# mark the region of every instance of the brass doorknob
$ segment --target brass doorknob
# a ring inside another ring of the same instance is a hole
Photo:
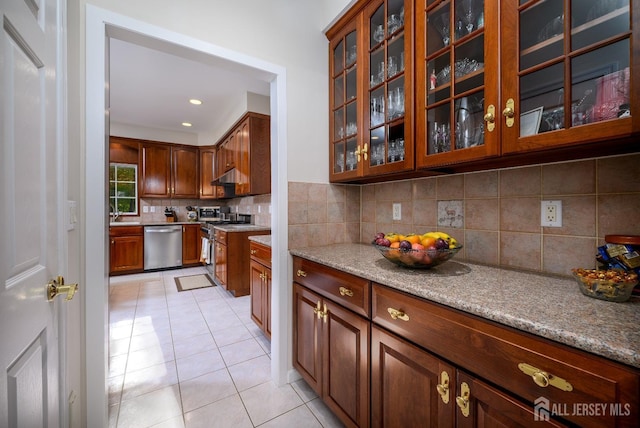
[[[72,299],[78,289],[78,284],[74,284],[64,285],[64,279],[62,276],[58,276],[56,279],[52,279],[47,285],[46,289],[47,299],[48,301],[52,301],[58,294],[62,294],[66,293],[66,297],[65,300],[68,301]]]

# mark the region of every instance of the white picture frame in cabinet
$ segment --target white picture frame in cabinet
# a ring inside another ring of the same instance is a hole
[[[539,129],[543,110],[542,106],[535,109],[525,112],[520,115],[520,137],[524,137],[537,134]]]

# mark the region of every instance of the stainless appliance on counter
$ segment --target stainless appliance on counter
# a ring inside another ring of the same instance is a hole
[[[220,207],[218,207],[218,217],[214,220],[199,220],[204,221],[201,227],[201,231],[208,241],[202,245],[208,245],[208,256],[205,260],[204,264],[211,279],[216,283],[215,274],[215,234],[214,229],[216,225],[233,224],[252,224],[252,216],[249,214],[244,214],[230,213],[228,207],[223,207],[222,212],[220,212]]]
[[[198,221],[217,221],[221,219],[221,206],[210,206],[208,207],[197,207]]]
[[[144,270],[162,269],[166,268],[179,267],[182,265],[182,225],[154,225],[154,226],[144,226]]]

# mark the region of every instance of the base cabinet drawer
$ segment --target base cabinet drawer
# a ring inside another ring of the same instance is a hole
[[[559,417],[584,427],[629,426],[638,426],[640,409],[639,404],[640,379],[638,371],[605,359],[449,308],[379,285],[374,283],[372,295],[372,321],[377,324],[452,363],[461,369],[470,373],[513,394],[528,403],[545,403],[552,415],[555,409]],[[607,410],[595,415],[586,410],[605,405]]]

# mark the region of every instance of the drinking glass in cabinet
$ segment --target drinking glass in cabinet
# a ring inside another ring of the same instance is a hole
[[[344,153],[341,152],[336,154],[336,158],[335,162],[334,171],[336,173],[340,173],[344,172],[344,165],[345,157]]]
[[[404,93],[404,88],[399,86],[390,91],[388,95],[388,102],[387,106],[388,116],[388,120],[392,120],[396,118],[400,117],[404,115],[404,100],[405,102]]]
[[[384,163],[384,143],[380,143],[382,144],[377,144],[373,145],[372,143],[371,159],[370,164],[371,166],[375,166],[380,165]]]
[[[393,14],[389,16],[389,17],[387,25],[389,34],[393,34],[395,32],[401,27],[401,23],[400,19],[397,14]]]
[[[384,122],[384,97],[381,95],[377,96],[371,97],[371,117],[370,115],[371,127],[378,126]]]
[[[357,133],[357,127],[356,123],[352,122],[349,122],[347,125],[346,131],[347,135],[352,135]]]
[[[356,165],[356,158],[355,151],[353,150],[349,150],[346,157],[347,171],[350,171],[355,169]]]
[[[354,46],[351,46],[348,52],[347,61],[346,60],[347,65],[351,65],[352,64],[356,61],[357,55],[357,50],[356,45],[352,45]]]
[[[451,147],[450,136],[451,136],[450,125],[449,123],[445,123],[439,124],[436,121],[431,124],[431,146],[432,150],[429,152],[436,153],[441,153],[450,151]]]
[[[450,32],[450,16],[449,12],[445,12],[438,16],[435,20],[435,25],[439,32],[442,38],[443,44],[445,47],[449,45],[451,39]]]
[[[390,56],[388,59],[388,71],[387,69],[388,78],[390,78],[394,76],[398,73],[398,64],[397,60],[395,56]]]
[[[380,43],[385,37],[384,26],[382,25],[378,25],[375,30],[373,34],[373,38],[375,42]]]

